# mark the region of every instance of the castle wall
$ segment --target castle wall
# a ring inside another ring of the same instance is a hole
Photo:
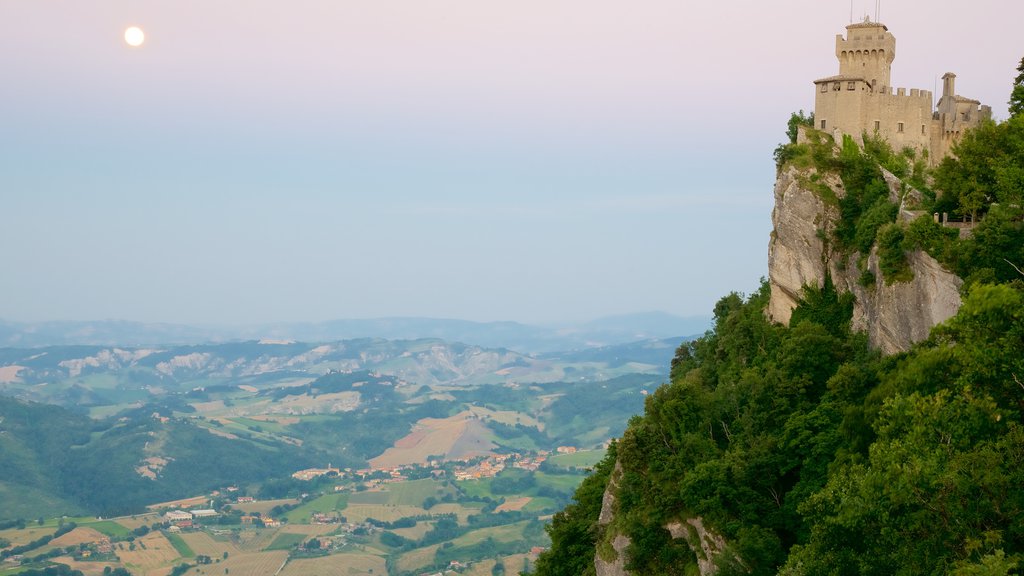
[[[865,80],[851,80],[840,76],[821,80],[816,83],[815,119],[817,128],[836,135],[839,142],[841,134],[849,134],[860,144],[862,133],[875,134],[885,138],[897,151],[907,146],[919,151],[930,149],[932,134],[932,92],[912,89],[908,95],[902,88],[893,93],[873,93]]]
[[[868,98],[869,108],[863,119],[862,125],[868,127],[870,132],[876,133],[888,141],[896,151],[901,150],[905,147],[910,147],[919,152],[931,149],[932,95],[930,91],[911,90],[907,96],[902,88],[895,93],[872,95]]]

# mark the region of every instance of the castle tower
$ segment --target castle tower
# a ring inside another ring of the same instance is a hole
[[[847,26],[847,37],[836,35],[836,56],[840,64],[839,75],[849,77],[862,78],[873,91],[889,93],[891,85],[891,66],[895,56],[895,39],[884,24],[867,21]]]

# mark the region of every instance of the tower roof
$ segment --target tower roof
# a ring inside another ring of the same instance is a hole
[[[848,29],[863,28],[876,28],[880,27],[886,31],[889,31],[886,25],[879,22],[875,22],[865,21],[867,22],[853,23],[845,27]]]

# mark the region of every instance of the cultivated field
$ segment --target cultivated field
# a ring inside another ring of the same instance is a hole
[[[298,534],[306,536],[315,536],[329,533],[337,529],[337,525],[327,524],[320,524],[316,525],[304,524],[289,524],[281,527],[281,532],[285,534]]]
[[[211,535],[205,532],[190,532],[179,535],[196,555],[205,555],[214,558],[221,558],[225,552],[234,555],[242,552],[240,548],[231,541],[214,539]]]
[[[413,570],[432,564],[434,561],[436,552],[440,546],[440,543],[425,547],[412,550],[401,555],[398,559],[397,564],[397,568],[402,571]]]
[[[160,514],[144,514],[127,517],[120,517],[116,519],[116,523],[130,530],[137,528],[143,525],[150,525],[156,522],[160,521]]]
[[[428,511],[418,506],[375,504],[351,504],[345,509],[344,514],[349,522],[363,522],[368,518],[373,518],[384,521],[394,521],[404,517],[422,515],[430,513],[439,513],[436,507]]]
[[[348,501],[348,495],[344,493],[331,493],[309,501],[294,509],[286,513],[285,517],[289,523],[308,522],[314,513],[324,513],[339,512],[345,509]]]
[[[277,533],[277,530],[267,529],[250,529],[243,530],[237,534],[238,541],[238,545],[241,550],[252,552],[263,550],[272,542]]]
[[[404,538],[412,540],[418,540],[424,536],[433,526],[434,522],[430,521],[419,521],[415,526],[407,528],[398,528],[390,529],[390,531]]]
[[[103,572],[106,567],[115,568],[119,566],[117,563],[99,562],[91,562],[77,561],[70,557],[66,556],[62,556],[53,558],[53,562],[66,565],[73,570],[79,570],[86,576],[102,576]]]
[[[384,557],[362,553],[342,553],[314,559],[299,559],[290,561],[279,576],[344,576],[372,574],[377,575],[387,574]]]
[[[533,499],[529,497],[520,497],[518,498],[512,498],[508,499],[494,510],[497,512],[512,511],[518,511],[523,509]]]
[[[274,539],[270,545],[265,549],[268,551],[286,551],[290,550],[305,540],[306,540],[306,535],[295,533],[279,533]]]
[[[453,458],[489,454],[494,445],[489,441],[490,433],[469,410],[444,419],[426,418],[418,421],[411,433],[395,442],[393,446],[377,457],[369,461],[373,468],[386,468],[409,464],[427,464],[429,455],[446,455]]]
[[[299,501],[295,499],[280,499],[276,500],[264,500],[247,503],[240,503],[232,504],[232,508],[248,513],[257,512],[261,514],[267,514],[273,508],[279,505],[290,504],[295,504]]]
[[[107,520],[88,522],[85,527],[91,528],[106,535],[111,537],[122,538],[128,536],[130,532],[126,525],[119,521]],[[79,523],[80,527],[83,524]]]
[[[9,540],[13,546],[18,546],[26,544],[43,536],[51,535],[55,532],[55,527],[41,527],[31,526],[23,529],[11,529],[0,531],[0,537]]]
[[[134,574],[148,574],[150,570],[170,565],[180,558],[179,553],[169,541],[160,532],[152,532],[135,540],[135,549],[131,550],[128,542],[119,542],[115,544],[115,552],[125,566]]]
[[[258,553],[252,552],[232,554],[227,558],[218,563],[211,565],[193,567],[186,574],[187,576],[227,574],[237,576],[274,576],[289,555],[287,551],[268,551]]]
[[[77,545],[85,543],[92,543],[107,538],[106,535],[90,527],[77,527],[70,532],[50,541],[49,546],[56,547],[65,547]]]
[[[553,465],[565,468],[574,467],[591,467],[597,464],[605,455],[605,450],[581,450],[571,454],[559,454],[549,457],[548,462]]]
[[[469,411],[481,418],[485,420],[492,420],[509,425],[521,424],[525,426],[535,427],[542,431],[544,430],[544,424],[533,417],[524,413],[510,410],[498,411],[479,406],[470,406]]]
[[[349,502],[353,504],[365,504],[420,505],[429,496],[440,497],[450,492],[440,482],[430,479],[416,480],[392,484],[388,484],[376,489],[363,492],[356,492],[349,497]]]

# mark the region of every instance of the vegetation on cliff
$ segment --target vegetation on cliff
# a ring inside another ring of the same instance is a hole
[[[780,163],[812,168],[808,186],[822,188],[822,199],[838,210],[839,220],[829,239],[841,254],[878,249],[882,273],[898,280],[906,251],[923,249],[966,280],[960,313],[934,329],[929,338],[904,353],[886,357],[870,349],[864,335],[850,332],[851,302],[827,281],[822,289],[808,288],[788,327],[771,323],[763,314],[770,295],[766,284],[749,298],[733,293],[716,304],[714,331],[677,349],[669,382],[647,398],[644,415],[633,419],[617,447],[614,519],[608,525],[599,524],[595,487],[605,484],[612,464],[607,461],[549,530],[553,547],[538,561],[536,575],[594,574],[595,568],[567,558],[615,555],[608,544],[615,535],[629,536],[626,567],[635,575],[696,575],[699,550],[691,537],[674,539],[666,526],[698,517],[729,544],[716,558],[719,574],[855,575],[910,574],[1006,575],[1024,568],[1024,392],[1024,232],[1020,209],[1024,178],[1024,115],[985,125],[965,137],[953,157],[928,174],[920,159],[869,139],[863,149],[848,141],[836,151],[829,136],[811,131],[807,143],[790,143],[775,152]],[[923,192],[919,207],[926,215],[907,223],[899,222],[881,166]],[[984,215],[967,238],[932,221],[931,210],[948,210],[957,215]],[[836,195],[824,182],[825,171],[839,177],[846,195]],[[807,123],[801,113],[789,125]]]
[[[1009,573],[1024,553],[1024,416],[1024,288],[1018,283],[975,286],[958,315],[909,353],[887,358],[869,350],[862,335],[848,333],[848,306],[830,288],[806,300],[788,328],[770,323],[762,312],[769,296],[764,288],[747,299],[733,293],[718,302],[715,331],[679,349],[670,381],[648,399],[644,416],[633,419],[616,451],[622,470],[611,531],[631,537],[628,566],[635,574],[692,574],[697,558],[685,541],[671,539],[666,523],[699,516],[726,539],[743,564],[725,562],[720,573],[775,574],[781,567],[788,574]],[[584,574],[593,567],[565,572],[567,558],[591,557],[604,535],[596,520],[601,505],[595,494],[612,465],[606,462],[577,495],[578,504],[563,511],[549,530],[553,547],[538,563],[537,575]]]

